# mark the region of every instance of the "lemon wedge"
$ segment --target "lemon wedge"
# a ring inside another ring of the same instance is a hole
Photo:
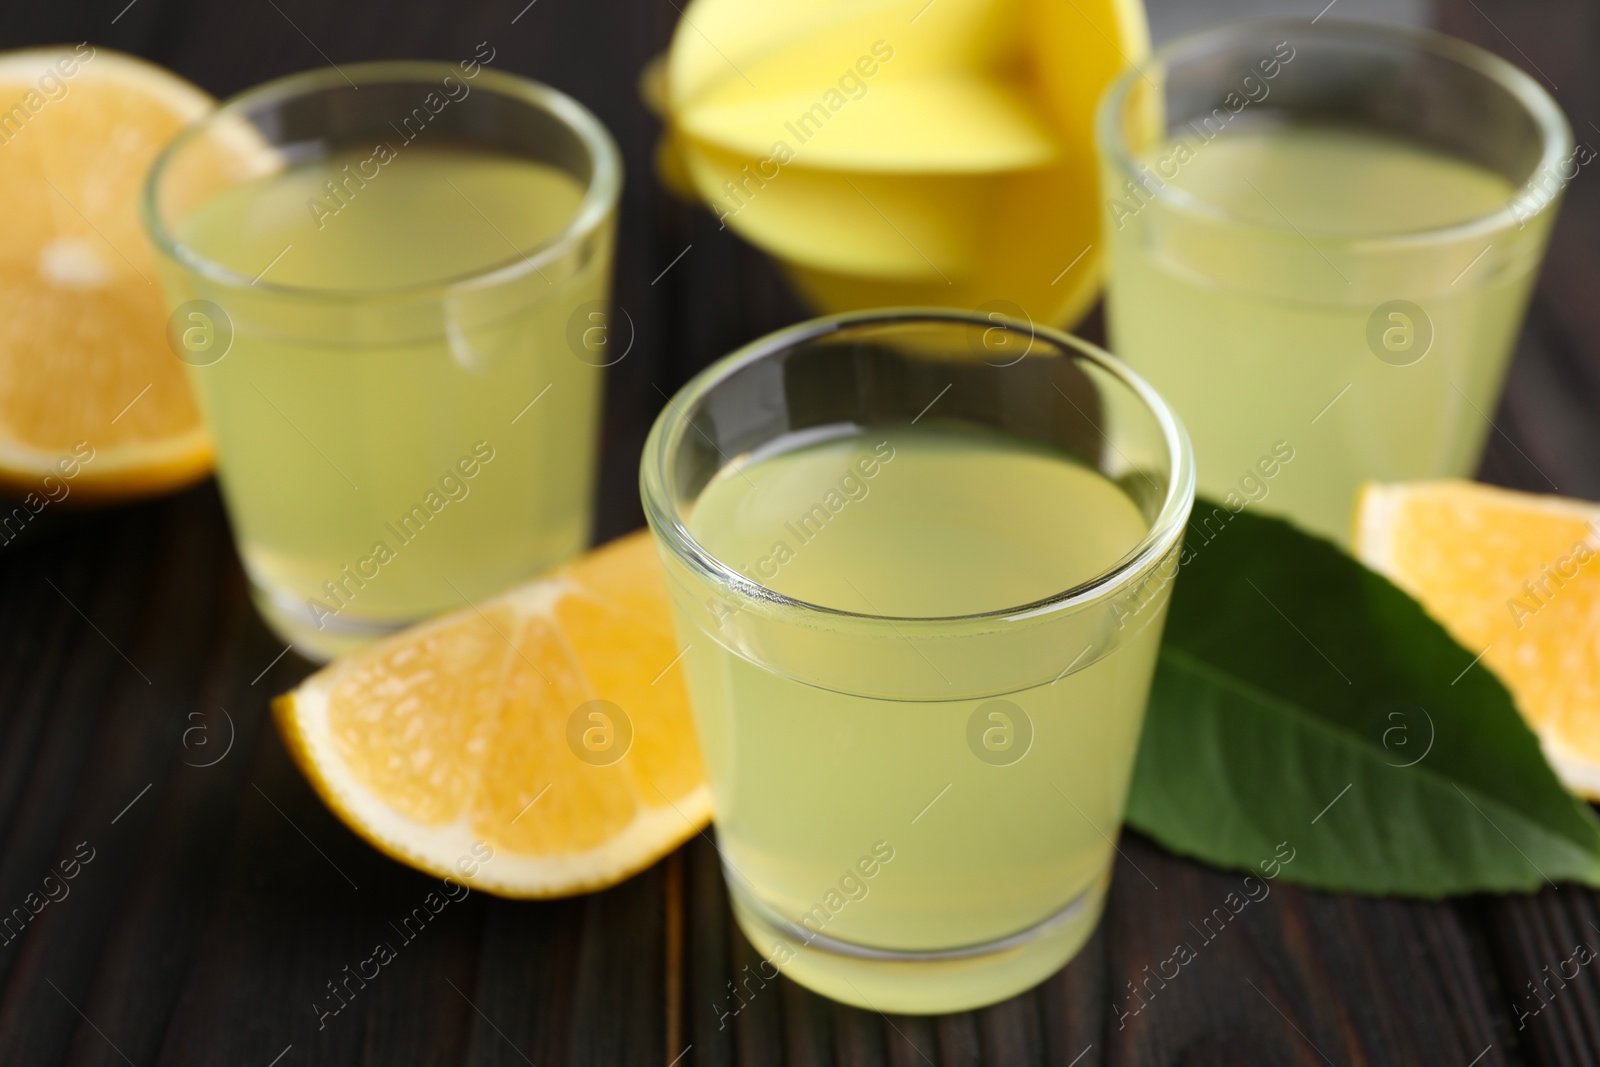
[[[351,829],[385,853],[416,868],[507,897],[555,897],[601,889],[649,866],[708,825],[711,802],[694,736],[660,565],[647,532],[636,532],[496,598],[389,637],[333,663],[275,702],[274,715],[289,751],[325,802]]]

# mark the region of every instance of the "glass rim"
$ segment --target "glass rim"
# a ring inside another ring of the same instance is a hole
[[[1444,242],[1481,236],[1519,222],[1513,207],[1532,192],[1541,176],[1551,173],[1576,146],[1570,123],[1554,98],[1526,71],[1484,48],[1433,29],[1337,18],[1313,25],[1300,20],[1272,16],[1237,20],[1184,34],[1156,48],[1142,63],[1126,65],[1109,83],[1097,105],[1094,122],[1095,138],[1099,150],[1121,174],[1136,177],[1139,161],[1129,149],[1120,122],[1132,86],[1152,69],[1169,67],[1182,58],[1228,42],[1247,33],[1272,27],[1303,36],[1308,33],[1368,42],[1385,41],[1452,61],[1504,89],[1533,121],[1541,134],[1541,156],[1527,178],[1514,189],[1504,204],[1488,212],[1445,226],[1355,234],[1309,230],[1328,244],[1352,247]],[[1159,190],[1175,206],[1212,220],[1252,230],[1294,236],[1294,228],[1244,217],[1168,183]],[[1559,191],[1540,204],[1540,213],[1559,197]]]
[[[622,172],[620,152],[608,130],[588,108],[562,91],[520,75],[482,67],[470,81],[499,95],[514,98],[551,114],[579,138],[594,167],[577,210],[561,230],[539,244],[468,272],[430,281],[390,286],[340,289],[280,283],[249,278],[193,251],[169,230],[159,211],[157,189],[179,152],[221,122],[263,105],[276,105],[317,90],[354,84],[441,83],[446,76],[464,77],[456,63],[431,60],[381,60],[308,70],[273,79],[230,96],[179,132],[158,154],[143,183],[140,205],[142,226],[158,251],[179,264],[224,287],[287,297],[345,302],[390,298],[424,297],[464,288],[486,288],[515,281],[558,259],[601,226],[612,213],[620,195]]]
[[[1188,434],[1174,409],[1144,379],[1106,350],[1063,331],[996,314],[936,307],[895,307],[851,312],[808,320],[758,338],[700,370],[670,398],[654,422],[643,449],[640,478],[643,508],[654,537],[680,562],[743,599],[790,609],[799,613],[891,624],[1021,621],[1095,601],[1143,576],[1180,544],[1194,500],[1196,469]],[[1171,473],[1164,498],[1145,535],[1112,566],[1064,590],[1018,605],[950,616],[903,616],[839,609],[789,596],[746,576],[714,554],[689,532],[672,498],[668,464],[689,427],[687,409],[738,372],[806,342],[858,327],[933,322],[990,328],[998,324],[1044,340],[1099,367],[1132,392],[1155,419],[1165,444]]]

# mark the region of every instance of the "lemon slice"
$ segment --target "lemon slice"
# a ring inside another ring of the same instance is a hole
[[[1510,491],[1462,481],[1435,481],[1366,486],[1359,497],[1355,518],[1355,551],[1361,560],[1408,592],[1506,684],[1526,722],[1539,736],[1547,758],[1567,787],[1590,799],[1600,799],[1600,504]]]
[[[0,56],[0,112],[0,197],[7,205],[7,225],[0,247],[0,487],[15,493],[43,492],[42,479],[67,469],[62,462],[81,442],[92,459],[73,466],[71,493],[78,499],[117,499],[156,493],[196,480],[210,471],[212,450],[180,363],[165,343],[167,313],[137,209],[144,177],[155,155],[182,127],[214,107],[211,96],[152,64],[101,48],[83,46],[19,51]]]
[[[393,636],[335,662],[274,703],[274,713],[287,747],[325,802],[350,828],[396,860],[440,876],[453,876],[491,893],[512,897],[556,897],[607,887],[654,863],[708,824],[711,803],[694,737],[660,566],[647,533],[639,531],[497,598]]]

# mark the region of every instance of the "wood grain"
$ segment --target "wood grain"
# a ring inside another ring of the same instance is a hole
[[[1580,1064],[1600,1060],[1600,981],[1592,964],[1560,979],[1579,944],[1600,948],[1600,909],[1592,892],[1563,887],[1524,897],[1423,904],[1322,895],[1279,884],[1208,937],[1199,929],[1241,881],[1126,834],[1105,921],[1072,965],[1036,989],[990,1009],[941,1017],[886,1016],[832,1004],[782,978],[737,987],[759,959],[731,922],[712,836],[697,838],[669,862],[601,895],[535,905],[468,895],[408,937],[399,928],[435,882],[368,849],[323,808],[289,761],[267,719],[267,700],[310,670],[265,631],[251,609],[212,486],[148,505],[55,519],[43,534],[0,550],[0,915],[21,903],[82,846],[94,856],[16,936],[0,935],[0,1064],[485,1065],[967,1065]],[[455,59],[490,41],[497,66],[546,80],[590,104],[618,137],[627,170],[614,297],[635,327],[630,355],[609,371],[597,535],[607,538],[640,524],[635,475],[645,430],[668,394],[713,357],[804,315],[767,259],[661,189],[650,170],[657,125],[637,101],[635,72],[668,41],[679,5],[638,0],[550,0],[474,5],[377,2],[118,0],[79,5],[13,5],[0,22],[0,47],[86,39],[152,57],[219,94],[319,64],[403,55]],[[1572,184],[1483,464],[1484,477],[1504,484],[1600,498],[1600,243],[1600,178],[1586,169]],[[1443,0],[1439,23],[1548,79],[1582,139],[1600,144],[1600,9],[1573,1]],[[398,944],[396,959],[367,983],[348,977],[379,940]],[[1145,983],[1183,941],[1197,949],[1175,977]]]

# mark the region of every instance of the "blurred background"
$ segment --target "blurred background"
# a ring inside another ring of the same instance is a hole
[[[1255,17],[1316,17],[1326,7],[1326,18],[1385,22],[1417,26],[1429,25],[1434,19],[1427,0],[1336,0],[1331,4],[1308,4],[1285,0],[1147,0],[1146,7],[1149,16],[1153,41],[1158,44],[1173,37],[1225,21]]]
[[[366,0],[322,6],[291,0],[222,4],[184,0],[120,0],[105,4],[17,6],[0,24],[0,47],[86,40],[152,58],[221,98],[273,77],[337,62],[406,56],[455,60],[485,41],[498,52],[493,65],[551,83],[590,106],[613,132],[623,150],[626,173],[613,297],[637,331],[628,357],[608,371],[598,536],[607,538],[643,523],[634,487],[643,437],[664,398],[696,369],[763,333],[806,316],[768,258],[719,226],[708,211],[675,198],[657,180],[652,160],[660,124],[639,99],[638,74],[669,42],[682,6],[609,0],[397,5]],[[1568,495],[1600,498],[1600,468],[1577,457],[1600,453],[1600,425],[1588,417],[1592,397],[1600,396],[1600,367],[1577,353],[1600,351],[1600,322],[1588,317],[1585,278],[1600,265],[1591,234],[1600,196],[1586,173],[1571,183],[1481,473],[1489,482],[1549,491],[1540,469]],[[1337,0],[1331,5],[1284,0],[1150,0],[1147,6],[1155,42],[1219,21],[1253,15],[1365,19],[1433,26],[1499,53],[1537,77],[1541,69],[1580,139],[1599,136],[1587,118],[1600,114],[1600,86],[1582,45],[1600,31],[1600,9],[1571,5],[1525,5],[1504,0]],[[1080,331],[1097,339],[1101,334],[1096,311]],[[701,294],[726,294],[713,304]]]

